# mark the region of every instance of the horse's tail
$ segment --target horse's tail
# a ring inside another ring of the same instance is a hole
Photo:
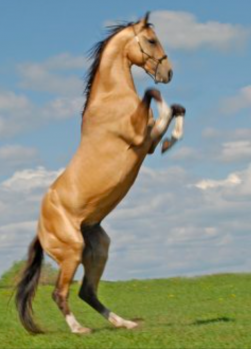
[[[30,245],[28,253],[28,259],[20,281],[18,282],[16,296],[16,305],[21,323],[27,331],[34,334],[43,333],[39,327],[35,323],[32,316],[33,314],[32,303],[38,284],[42,266],[43,258],[43,250],[39,240],[37,236],[36,236]]]

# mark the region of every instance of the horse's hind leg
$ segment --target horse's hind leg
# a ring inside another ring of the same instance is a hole
[[[76,257],[76,251],[66,250],[65,253],[65,258],[60,264],[60,270],[58,280],[54,291],[52,296],[54,300],[65,317],[66,321],[70,328],[73,333],[90,333],[91,330],[83,327],[79,324],[70,310],[68,303],[69,289],[71,283],[77,268],[81,262]],[[74,254],[75,251],[75,256]]]
[[[80,298],[86,302],[103,316],[111,323],[116,327],[124,327],[129,329],[133,328],[137,326],[137,324],[131,321],[125,320],[113,313],[104,306],[99,300],[97,296],[98,285],[101,277],[103,273],[108,257],[108,252],[109,248],[110,240],[108,236],[102,227],[98,224],[99,225],[91,226],[82,225],[82,232],[84,237],[85,243],[85,248],[83,254],[83,262],[85,270],[85,273],[79,294]]]

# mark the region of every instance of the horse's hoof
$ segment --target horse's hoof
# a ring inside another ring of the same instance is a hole
[[[89,334],[93,331],[91,329],[83,327],[80,327],[72,331],[72,333],[79,334]]]
[[[133,329],[139,326],[138,325],[136,322],[130,321],[125,321],[124,326],[126,329]]]
[[[161,153],[164,154],[171,146],[171,142],[167,139],[165,139],[162,144],[162,146]]]

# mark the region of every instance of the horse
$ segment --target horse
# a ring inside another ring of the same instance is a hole
[[[179,105],[168,106],[157,89],[146,89],[142,100],[137,93],[131,71],[132,64],[144,69],[156,83],[167,83],[171,81],[173,74],[171,63],[154,31],[153,27],[149,22],[149,12],[144,17],[137,21],[111,27],[107,37],[96,45],[92,53],[93,60],[90,67],[85,90],[86,99],[82,114],[81,139],[77,151],[64,171],[49,188],[42,200],[36,235],[29,247],[27,262],[17,286],[16,297],[16,305],[21,323],[29,333],[44,333],[33,318],[32,302],[38,285],[44,254],[48,255],[59,265],[59,274],[52,296],[63,315],[72,333],[90,334],[90,329],[83,326],[77,321],[68,304],[69,288],[79,264],[84,265],[84,275],[78,296],[116,327],[130,329],[137,327],[137,322],[124,319],[107,308],[98,298],[98,285],[102,276],[108,257],[110,238],[101,225],[103,220],[118,204],[125,196],[135,181],[143,161],[148,154],[152,154],[167,130],[173,118],[184,115],[185,109]],[[155,120],[151,107],[151,100],[156,100],[160,113],[159,117]],[[164,144],[163,152],[169,148],[171,144]]]

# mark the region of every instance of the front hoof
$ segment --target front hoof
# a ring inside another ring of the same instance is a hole
[[[185,116],[186,110],[184,107],[178,104],[174,104],[171,106],[172,112],[173,117],[180,116]]]
[[[163,141],[162,146],[161,153],[164,154],[170,147],[171,149],[172,144],[171,144],[170,140],[168,140],[167,138]]]

